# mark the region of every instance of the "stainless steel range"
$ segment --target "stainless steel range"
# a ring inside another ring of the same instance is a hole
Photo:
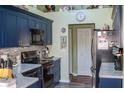
[[[54,74],[53,74],[52,70],[54,65],[53,64],[52,60],[41,60],[38,54],[37,55],[37,51],[28,51],[26,52],[22,52],[21,55],[21,61],[22,63],[35,64],[41,64],[43,68],[42,71],[43,69],[43,87],[52,87],[53,85]],[[27,74],[31,74],[35,71],[32,72],[31,70],[30,73]]]

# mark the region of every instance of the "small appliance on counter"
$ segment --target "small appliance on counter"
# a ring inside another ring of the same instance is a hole
[[[44,58],[48,58],[49,50],[49,48],[45,45],[44,44],[42,51],[42,57]]]
[[[45,59],[51,59],[55,57],[53,56],[49,56],[50,52],[49,48],[45,45],[44,44],[42,51],[42,58]]]
[[[114,56],[114,62],[115,68],[114,66],[115,70],[120,70],[121,71],[123,67],[122,65],[124,64],[122,64],[123,60],[122,57],[123,59],[123,48],[120,48],[116,46],[113,46],[112,53]]]

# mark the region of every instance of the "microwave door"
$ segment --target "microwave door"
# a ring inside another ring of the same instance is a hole
[[[40,42],[41,38],[40,40],[41,36],[40,35],[36,35],[36,41],[39,42]]]

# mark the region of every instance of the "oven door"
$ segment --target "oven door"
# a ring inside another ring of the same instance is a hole
[[[31,70],[23,73],[22,72],[23,76],[30,77],[38,77],[38,70],[36,69]]]
[[[44,64],[43,65],[43,71],[44,83],[44,87],[52,87],[53,85],[54,80],[53,67],[54,67],[53,62],[49,62]]]

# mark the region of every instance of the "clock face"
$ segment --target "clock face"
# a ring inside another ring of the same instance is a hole
[[[85,16],[83,12],[78,12],[76,15],[76,20],[79,21],[84,21],[85,20]]]

